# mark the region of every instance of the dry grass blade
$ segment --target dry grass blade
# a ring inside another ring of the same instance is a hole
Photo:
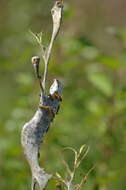
[[[78,183],[76,190],[81,190],[82,186],[86,183],[87,179],[87,178],[92,171],[93,169],[94,171],[95,166],[91,167],[93,168],[90,168],[86,175],[83,177],[80,183],[79,185]]]
[[[86,146],[85,143],[84,145],[82,145],[79,151],[79,153],[80,155]]]
[[[84,153],[82,157],[81,158],[81,154],[80,153],[78,158],[79,162],[78,160],[77,165],[76,167],[80,167],[79,166],[83,160],[84,160],[88,153],[90,148],[88,146],[87,149],[85,153]]]
[[[62,177],[57,171],[55,177],[58,181],[59,181],[66,185],[66,183],[64,179]]]
[[[74,168],[76,168],[78,157],[78,153],[74,148],[70,147],[67,147],[62,150],[71,150],[74,154]]]
[[[69,166],[65,160],[63,159],[61,160],[66,169],[69,174],[70,176],[72,172]]]
[[[42,41],[42,32],[38,34],[36,34],[30,30],[29,31],[30,33],[35,39],[40,46],[42,48],[43,48]]]

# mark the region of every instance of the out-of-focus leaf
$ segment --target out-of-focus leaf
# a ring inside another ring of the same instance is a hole
[[[67,3],[68,2],[65,2],[64,7],[64,18],[68,19],[72,17],[74,13],[74,10],[72,9],[71,8]]]
[[[98,49],[92,46],[93,47],[90,46],[88,46],[84,48],[82,52],[83,57],[89,60],[93,60],[97,58],[98,57],[100,53]]]
[[[103,56],[98,59],[102,64],[103,64],[111,68],[112,69],[116,69],[120,67],[122,63],[121,62],[121,61],[116,58],[113,57]]]
[[[89,81],[98,89],[103,93],[108,96],[112,95],[113,89],[111,81],[104,73],[98,72],[93,72],[95,73],[90,73],[88,76]]]
[[[72,38],[68,40],[67,38],[65,39],[63,39],[62,44],[63,47],[66,53],[68,53],[70,55],[74,55],[79,54],[83,47],[83,46],[80,41],[79,41],[76,39],[72,39]]]
[[[17,81],[21,84],[24,85],[28,85],[28,86],[32,84],[33,80],[31,75],[28,73],[19,73],[17,77]]]
[[[102,113],[102,108],[100,104],[101,103],[99,103],[95,100],[89,100],[91,101],[87,101],[86,105],[87,103],[87,109],[91,112],[97,115],[101,115]]]

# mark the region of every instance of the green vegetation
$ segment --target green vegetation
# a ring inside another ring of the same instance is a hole
[[[65,87],[63,93],[63,100],[61,108],[49,131],[41,148],[41,157],[40,164],[44,166],[49,173],[59,173],[63,176],[66,170],[62,165],[60,153],[64,147],[72,147],[78,150],[83,143],[90,147],[90,151],[82,163],[78,171],[76,179],[76,183],[81,180],[84,173],[86,174],[94,164],[96,168],[91,172],[85,185],[85,190],[122,190],[126,189],[126,185],[125,181],[126,175],[126,165],[125,161],[126,155],[126,131],[125,127],[126,123],[126,54],[125,50],[126,46],[126,29],[122,23],[124,19],[121,16],[124,11],[123,6],[119,5],[118,10],[114,11],[110,22],[108,22],[105,11],[101,12],[102,9],[100,1],[96,1],[85,4],[79,0],[76,2],[70,1],[65,5],[64,22],[60,34],[54,46],[54,50],[49,67],[50,75],[48,79],[49,85],[55,76],[63,81]],[[39,98],[39,85],[35,77],[31,63],[31,57],[35,55],[41,55],[38,51],[38,45],[28,30],[35,32],[46,31],[43,36],[45,45],[50,35],[51,27],[51,18],[49,11],[53,3],[51,0],[35,1],[31,0],[23,1],[11,0],[11,2],[2,0],[0,8],[1,33],[0,38],[0,83],[1,87],[0,96],[1,113],[0,126],[0,190],[21,190],[30,189],[30,171],[22,151],[20,143],[20,132],[23,124],[31,118],[36,110]],[[74,158],[72,153],[66,152],[65,157],[71,167],[71,162]],[[55,180],[51,180],[48,189],[55,189]],[[112,2],[105,2],[104,9],[108,6],[117,8]],[[116,23],[114,27],[106,27],[112,23]],[[43,70],[43,65],[40,70]]]

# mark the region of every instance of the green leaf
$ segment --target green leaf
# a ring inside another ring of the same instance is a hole
[[[103,93],[108,96],[112,95],[113,89],[111,81],[104,73],[94,72],[96,73],[89,73],[88,78],[91,83],[98,89]]]
[[[116,58],[107,56],[103,56],[99,58],[99,61],[103,64],[107,66],[112,69],[116,69],[120,67],[122,65],[121,61]]]
[[[21,84],[30,86],[32,84],[33,80],[33,79],[29,73],[19,73],[17,77],[17,82],[19,82]]]

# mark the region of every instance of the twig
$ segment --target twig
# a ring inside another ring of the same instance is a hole
[[[40,57],[36,56],[32,57],[31,61],[33,65],[35,73],[39,82],[40,87],[41,91],[41,95],[43,96],[44,94],[44,90],[42,85],[41,78],[39,71],[39,69]]]
[[[44,90],[45,90],[45,85],[48,72],[48,68],[49,60],[51,53],[52,48],[54,40],[55,40],[60,28],[62,15],[63,5],[63,1],[59,0],[54,4],[54,5],[51,11],[53,22],[53,30],[50,42],[48,48],[47,48],[43,57],[45,64],[45,69],[44,73],[43,82],[42,82]]]
[[[45,66],[43,79],[42,84],[44,91],[45,91],[46,86],[46,82],[48,71],[48,67],[49,61],[51,54],[52,48],[54,41],[56,38],[58,34],[61,24],[62,16],[63,4],[63,0],[57,0],[54,5],[52,9],[51,8],[51,12],[53,23],[53,28],[50,42],[48,47],[45,48],[43,44],[42,43],[42,32],[38,34],[34,34],[30,29],[30,32],[36,40],[40,47],[42,52],[42,56]]]
[[[77,190],[81,190],[82,186],[86,183],[87,179],[87,178],[92,171],[94,170],[95,166],[93,166],[93,167],[89,169],[89,170],[86,174],[82,179],[80,183],[80,185],[79,183],[76,189]]]
[[[61,0],[57,0],[52,9],[51,10],[52,17],[53,23],[53,29],[51,38],[48,48],[47,47],[44,53],[42,53],[45,65],[44,75],[42,85],[43,83],[43,87],[45,91],[46,80],[47,78],[48,68],[49,60],[51,55],[51,51],[52,49],[53,43],[56,38],[60,28],[62,16],[63,5],[63,1]]]
[[[78,184],[74,185],[74,180],[76,172],[81,163],[85,158],[87,155],[89,151],[89,147],[85,146],[87,145],[82,145],[79,150],[80,151],[75,150],[74,148],[68,147],[67,147],[62,150],[69,150],[73,152],[74,154],[74,160],[72,169],[71,170],[68,164],[65,160],[66,159],[62,159],[62,161],[65,167],[68,174],[67,179],[63,179],[59,173],[56,173],[57,179],[58,180],[62,183],[63,183],[67,190],[80,190],[85,183],[89,174],[94,168],[93,166],[82,179],[80,183],[81,184]]]

